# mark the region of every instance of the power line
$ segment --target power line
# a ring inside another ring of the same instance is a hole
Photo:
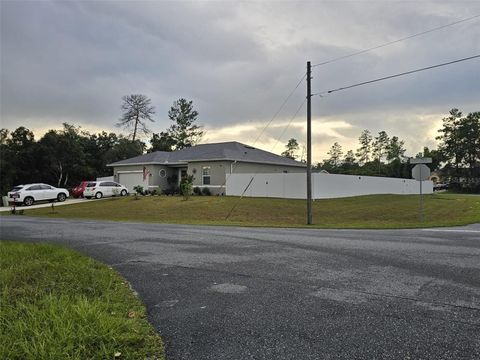
[[[337,61],[348,58],[368,52],[374,50],[394,44],[403,41],[416,37],[423,35],[439,30],[455,25],[468,21],[475,19],[480,17],[480,14],[469,17],[444,25],[434,28],[418,33],[410,35],[406,37],[385,43],[369,48],[362,50],[346,55],[338,57],[319,63],[312,65],[314,67],[325,65]]]
[[[238,199],[233,205],[232,207],[225,218],[225,220],[228,220],[238,205],[239,203],[243,198],[248,189],[252,183],[254,179],[259,172],[258,173],[258,169],[254,174]],[[303,107],[306,101],[305,97],[297,110],[296,110],[294,114],[289,121],[287,125],[284,129],[282,133],[277,139],[271,151],[273,151],[273,150],[281,139],[299,112]]]
[[[273,121],[278,115],[284,107],[288,101],[298,88],[306,76],[306,72],[298,82],[296,86],[294,88],[289,94],[283,102],[279,108],[272,117],[259,134],[255,140],[252,146],[254,146],[263,134]]]
[[[393,78],[411,74],[440,67],[469,60],[475,59],[480,57],[480,53],[479,55],[472,56],[452,61],[422,68],[409,71],[371,80],[351,85],[330,90],[312,94],[312,96],[317,96],[315,95],[321,96],[325,94],[329,94],[335,92],[352,88],[381,81]]]
[[[307,99],[308,98],[304,98],[303,102],[301,103],[299,107],[291,118],[286,126],[283,130],[281,134],[274,145],[271,150],[272,153],[278,144],[280,140],[281,140],[295,118],[296,116],[302,108],[305,103]]]
[[[271,124],[273,121],[279,114],[289,100],[298,88],[306,76],[306,72],[301,78],[293,89],[288,95],[274,114],[267,124],[262,129],[253,143],[252,146],[254,146],[261,137],[265,131]],[[221,186],[221,188],[225,188],[227,182],[238,166],[239,162],[243,160],[247,153],[245,152],[242,158],[236,160],[231,168],[231,172],[226,177],[225,181]],[[298,112],[300,109],[296,111]],[[226,217],[230,216],[230,214]]]

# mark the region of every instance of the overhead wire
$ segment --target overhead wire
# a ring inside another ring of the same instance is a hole
[[[294,88],[285,99],[281,105],[261,131],[258,135],[254,142],[252,146],[254,146],[261,137],[265,131],[279,114],[289,100],[298,88],[302,82],[306,77],[306,73],[305,72]]]
[[[473,16],[466,18],[447,24],[424,31],[414,34],[392,41],[384,43],[362,50],[345,55],[334,58],[312,65],[312,68],[315,67],[321,66],[341,60],[355,56],[375,50],[384,47],[407,40],[416,37],[430,33],[436,31],[459,24],[465,22],[478,18],[480,18],[480,14],[478,14]]]
[[[253,175],[240,196],[236,202],[233,205],[229,212],[225,218],[225,220],[228,220],[238,205],[239,203],[243,198],[248,189],[252,183],[254,179],[259,172],[258,173],[258,169]],[[279,137],[277,138],[275,143],[271,151],[273,151],[273,150],[279,142],[297,115],[303,107],[307,99],[306,97],[305,97],[302,102],[293,115],[290,119],[286,126]]]
[[[262,129],[256,138],[251,147],[255,146],[258,141],[266,130],[271,124],[276,117],[278,116],[295,92],[299,87],[302,82],[306,77],[306,72],[300,79],[295,86],[281,104],[270,120],[268,122]],[[238,162],[242,160],[248,154],[245,152],[240,159],[235,160],[235,161],[228,176],[226,176],[225,181],[221,186],[221,188],[225,188],[227,182],[238,166]]]
[[[430,66],[409,71],[387,76],[375,79],[354,84],[334,89],[320,92],[310,95],[313,96],[321,96],[335,92],[344,90],[369,84],[394,78],[403,76],[415,73],[432,69],[436,68],[469,60],[475,59],[480,57],[480,54],[455,60],[443,63]]]

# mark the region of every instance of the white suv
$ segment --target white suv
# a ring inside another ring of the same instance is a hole
[[[19,185],[14,187],[11,192],[7,193],[9,203],[22,203],[27,206],[31,206],[34,202],[48,200],[57,200],[62,203],[69,195],[68,189],[60,188],[56,188],[52,186],[46,184],[40,183],[33,184]]]
[[[107,181],[97,181],[93,182],[89,182],[86,187],[83,193],[84,197],[88,199],[95,197],[97,200],[103,197],[114,196],[126,196],[128,193],[128,189],[124,186],[115,182]]]

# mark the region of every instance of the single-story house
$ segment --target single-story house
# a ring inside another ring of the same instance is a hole
[[[170,152],[158,151],[119,161],[108,165],[113,168],[114,180],[125,186],[131,191],[138,185],[150,190],[156,189],[163,190],[180,185],[182,178],[188,175],[193,175],[193,187],[209,188],[212,194],[225,194],[226,181],[230,173],[302,173],[306,172],[306,164],[237,142],[216,143],[203,144]]]

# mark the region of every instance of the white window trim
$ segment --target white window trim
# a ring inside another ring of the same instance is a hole
[[[211,166],[202,166],[202,186],[210,186],[211,183]],[[205,184],[204,182],[204,178],[208,176],[208,178],[209,176],[210,184]],[[208,175],[204,175],[204,169],[208,169],[209,174]]]

